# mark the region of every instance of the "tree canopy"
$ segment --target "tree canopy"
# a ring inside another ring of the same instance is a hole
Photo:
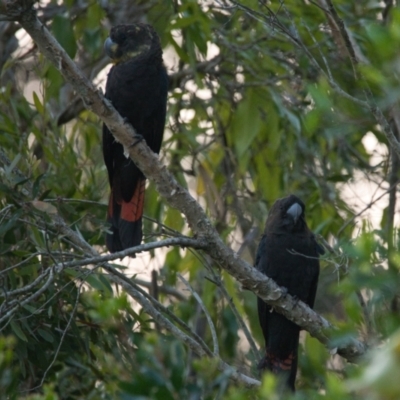
[[[0,4],[0,378],[0,399],[245,399],[278,398],[274,376],[261,376],[256,367],[264,345],[256,314],[256,294],[305,329],[302,336],[296,394],[284,394],[285,398],[346,399],[397,399],[400,394],[399,277],[397,192],[400,170],[400,145],[399,72],[400,8],[394,0],[353,2],[341,0],[269,1],[244,0],[116,1],[92,2],[11,0]],[[101,127],[104,120],[120,142],[129,144],[132,130],[101,95],[110,61],[102,50],[111,25],[138,22],[150,23],[159,34],[170,79],[167,122],[159,162],[143,142],[129,152],[148,178],[145,203],[144,244],[114,256],[106,253],[105,242],[108,181],[101,151]],[[306,204],[307,222],[326,249],[314,312],[251,267],[269,209],[275,200],[290,193],[298,195]]]

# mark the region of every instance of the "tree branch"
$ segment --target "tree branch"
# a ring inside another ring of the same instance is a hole
[[[155,242],[146,243],[117,252],[110,254],[82,259],[68,262],[63,262],[62,265],[63,268],[69,267],[70,268],[79,266],[83,266],[91,264],[100,264],[105,262],[112,261],[117,259],[121,259],[127,256],[132,256],[139,253],[152,250],[157,248],[173,246],[188,247],[200,249],[205,247],[206,243],[203,241],[186,237],[179,237],[175,238],[170,238],[163,240]]]

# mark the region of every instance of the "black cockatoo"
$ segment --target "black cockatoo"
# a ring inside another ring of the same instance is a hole
[[[323,254],[323,250],[316,241],[313,234],[307,226],[305,219],[305,205],[298,197],[291,195],[275,202],[270,211],[267,219],[263,236],[258,247],[255,265],[257,269],[271,278],[279,285],[287,289],[288,293],[309,305],[313,307],[316,293],[319,273],[319,254]],[[264,302],[258,298],[258,314],[260,323],[265,341],[265,355],[259,365],[260,369],[271,371],[283,379],[291,390],[295,391],[295,381],[297,369],[299,336],[300,328]]]
[[[155,153],[159,152],[162,141],[166,116],[166,111],[168,84],[168,75],[163,64],[162,51],[158,35],[150,25],[140,23],[132,25],[119,25],[112,28],[104,46],[106,54],[112,59],[114,64],[108,75],[105,96],[125,120],[131,124],[138,135],[141,135],[148,145]],[[140,244],[142,237],[142,219],[146,178],[130,158],[125,157],[123,146],[115,140],[108,128],[104,123],[103,128],[103,154],[108,173],[111,190],[107,215],[107,220],[111,225],[110,232],[106,237],[106,245],[110,252],[116,252]]]

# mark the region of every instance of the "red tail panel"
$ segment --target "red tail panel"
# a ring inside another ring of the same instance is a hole
[[[119,201],[117,196],[112,192],[110,196],[107,214],[107,221],[111,224],[110,229],[106,236],[106,245],[110,252],[114,252],[138,245],[141,243],[142,237],[142,219],[144,202],[145,186],[145,179],[141,179],[137,185],[134,194],[129,202]]]
[[[271,371],[275,372],[292,370],[291,369],[296,356],[292,353],[288,355],[286,359],[283,359],[273,355],[274,354],[268,353],[270,354],[267,353],[265,358],[266,362],[270,367]]]
[[[134,193],[130,201],[126,202],[122,201],[121,206],[121,212],[120,217],[124,220],[129,222],[133,222],[137,221],[142,218],[143,212],[144,201],[145,189],[145,180],[140,180],[137,185]]]

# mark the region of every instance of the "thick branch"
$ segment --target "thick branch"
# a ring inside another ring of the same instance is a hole
[[[205,251],[212,257],[214,261],[236,278],[244,287],[248,288],[269,304],[273,305],[278,311],[310,333],[324,344],[329,345],[329,340],[325,330],[333,327],[326,320],[313,311],[303,303],[295,300],[284,292],[276,283],[239,258],[230,248],[226,247],[201,207],[189,193],[181,186],[159,161],[157,155],[152,152],[143,141],[132,147],[134,131],[130,125],[125,123],[123,119],[95,87],[86,79],[66,53],[36,17],[34,10],[30,9],[21,14],[18,19],[21,25],[31,36],[44,56],[50,60],[66,79],[82,97],[89,108],[105,122],[117,140],[125,146],[130,156],[150,181],[154,183],[159,193],[170,206],[175,208],[184,214],[191,228],[197,237],[206,242]],[[365,352],[365,344],[353,339],[349,341],[347,345],[339,349],[339,353],[352,362]]]

